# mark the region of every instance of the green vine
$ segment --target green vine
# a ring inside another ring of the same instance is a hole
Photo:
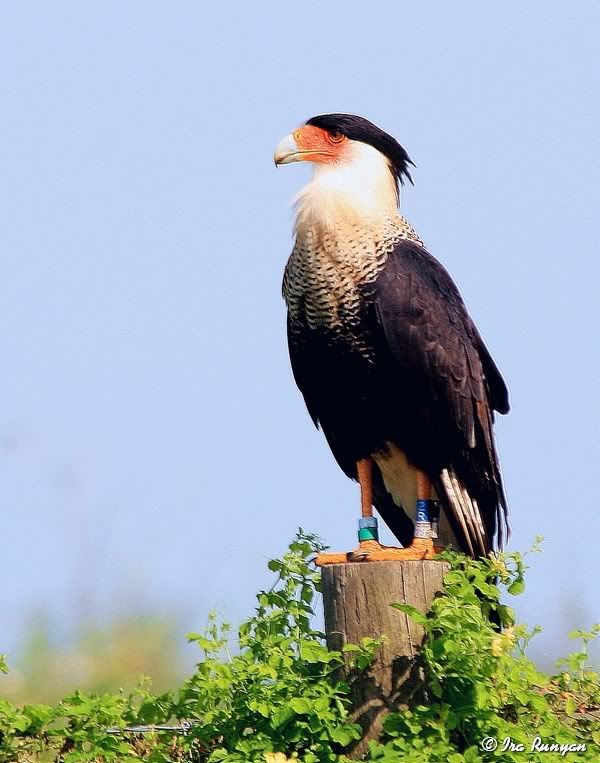
[[[133,761],[207,763],[345,763],[347,749],[360,738],[360,728],[349,720],[349,687],[336,677],[344,659],[360,670],[367,668],[381,642],[373,638],[345,648],[346,655],[326,649],[323,634],[314,628],[313,600],[320,589],[320,575],[311,561],[322,546],[316,537],[300,531],[284,556],[268,564],[278,578],[270,590],[258,593],[255,614],[240,626],[236,639],[212,613],[204,632],[188,634],[202,654],[195,671],[177,690],[156,696],[143,680],[135,692],[97,695],[74,692],[54,707],[39,704],[19,707],[0,699],[0,763],[26,762],[51,763],[129,763]],[[600,632],[600,626],[570,634],[582,647],[561,662],[557,675],[542,674],[527,656],[526,649],[536,631],[516,623],[513,610],[500,600],[505,594],[518,595],[524,588],[525,561],[515,552],[477,561],[455,553],[444,553],[451,569],[445,576],[445,592],[436,598],[427,617],[407,605],[393,604],[420,623],[427,632],[422,654],[427,686],[423,704],[387,715],[383,739],[371,744],[367,759],[386,763],[472,763],[563,760],[594,761],[600,760],[600,679],[589,665],[588,645]],[[564,745],[555,751],[538,748],[545,744]],[[483,748],[489,738],[497,743],[495,750]],[[142,724],[146,733],[127,730]],[[150,729],[168,723],[176,729]],[[0,656],[0,673],[8,670]]]

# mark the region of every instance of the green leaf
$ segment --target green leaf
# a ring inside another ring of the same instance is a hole
[[[463,754],[463,758],[466,763],[481,763],[482,759],[479,752],[479,748],[476,746],[471,746],[466,749]]]
[[[13,729],[23,732],[29,728],[30,722],[29,718],[25,715],[19,713],[12,721],[11,725]]]
[[[330,734],[332,741],[336,742],[344,747],[348,746],[352,742],[360,738],[361,736],[360,727],[348,725],[336,728]]]
[[[569,695],[565,702],[565,711],[568,716],[573,717],[575,714],[578,705],[575,699],[572,695]]]
[[[229,752],[221,747],[220,749],[214,750],[210,755],[208,759],[211,763],[218,763],[226,760],[229,756]]]
[[[413,606],[408,604],[396,603],[391,604],[392,607],[401,611],[406,614],[417,623],[425,627],[428,623],[427,616]]]
[[[520,595],[525,589],[525,581],[521,578],[517,578],[507,588],[508,592],[512,595]]]
[[[294,710],[289,705],[283,705],[275,710],[270,717],[270,724],[272,728],[277,729],[289,721],[295,714]]]
[[[29,720],[29,725],[28,729],[29,733],[39,733],[42,727],[54,718],[55,712],[51,706],[39,704],[37,705],[28,705],[24,706],[23,713]]]
[[[297,714],[310,714],[313,708],[311,704],[308,700],[301,698],[297,697],[290,700],[290,706],[293,711]]]
[[[300,657],[307,662],[312,663],[320,663],[322,662],[327,663],[331,660],[332,655],[326,647],[317,642],[303,641],[300,646]]]

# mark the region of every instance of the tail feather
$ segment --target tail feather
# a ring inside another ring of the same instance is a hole
[[[443,469],[440,476],[440,481],[446,499],[445,503],[447,508],[458,524],[462,532],[469,553],[473,556],[488,555],[492,549],[492,543],[487,532],[476,500],[472,499],[468,491],[457,476],[453,468],[449,467],[448,469]]]
[[[446,497],[446,503],[461,529],[469,552],[473,557],[475,553],[472,540],[472,536],[469,530],[470,522],[468,522],[462,505],[455,491],[448,469],[443,469],[440,476],[441,483]]]

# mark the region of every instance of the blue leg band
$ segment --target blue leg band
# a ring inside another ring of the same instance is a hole
[[[416,504],[416,517],[414,538],[433,538],[437,537],[438,533],[440,506],[440,502],[436,500],[431,500],[417,499]]]

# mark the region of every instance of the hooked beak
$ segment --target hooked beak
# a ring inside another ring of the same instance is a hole
[[[326,153],[321,150],[303,150],[299,148],[293,134],[288,134],[279,143],[275,150],[274,156],[275,166],[303,161],[310,161],[317,155],[321,156]]]
[[[304,159],[303,153],[299,148],[292,134],[289,134],[280,141],[275,150],[274,157],[275,165],[278,166],[278,165],[301,161]]]

